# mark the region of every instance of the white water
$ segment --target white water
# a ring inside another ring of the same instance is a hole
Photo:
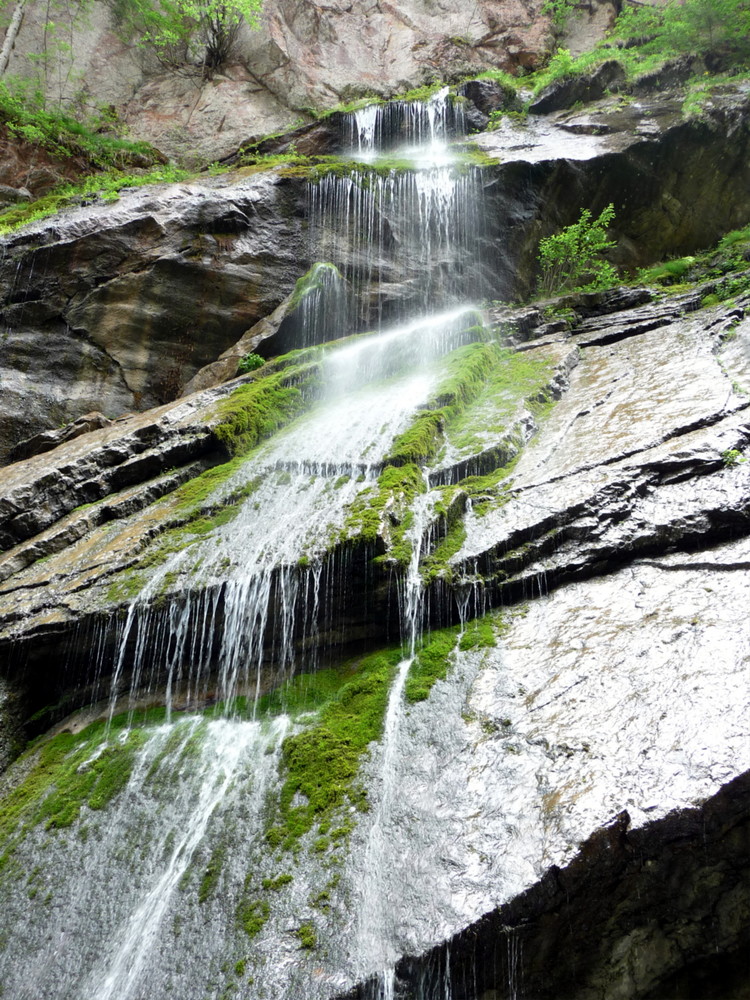
[[[232,523],[168,558],[129,610],[110,700],[114,712],[126,659],[135,643],[132,698],[141,697],[153,674],[158,685],[166,673],[168,704],[179,691],[181,703],[194,704],[213,699],[225,701],[242,694],[257,698],[266,668],[275,670],[277,681],[294,666],[295,642],[305,647],[317,634],[326,573],[325,554],[344,530],[348,507],[361,491],[374,487],[383,459],[396,436],[403,431],[436,386],[439,372],[431,364],[467,340],[467,329],[475,323],[476,311],[462,307],[351,342],[331,351],[324,363],[324,396],[312,410],[259,449],[224,489],[227,494],[253,481],[257,486]],[[177,596],[165,611],[152,611],[153,598],[167,580]],[[223,624],[217,642],[216,625],[220,612]]]
[[[420,495],[413,506],[414,520],[407,534],[412,552],[403,587],[402,626],[410,654],[399,663],[389,696],[384,725],[379,770],[380,787],[372,816],[363,866],[361,896],[358,906],[357,953],[360,962],[359,973],[363,977],[375,970],[379,973],[383,1000],[392,1000],[394,968],[399,955],[396,921],[398,910],[391,905],[390,887],[399,858],[393,856],[392,837],[393,806],[399,791],[400,730],[403,722],[405,684],[415,657],[417,643],[421,630],[422,581],[419,571],[419,565],[431,518],[432,497],[426,493]]]
[[[489,296],[493,285],[492,264],[489,259],[488,218],[482,208],[483,196],[481,170],[459,163],[447,140],[453,135],[463,136],[464,124],[460,105],[451,104],[446,88],[426,102],[402,102],[367,107],[353,114],[350,135],[353,157],[366,166],[342,176],[329,175],[309,185],[310,225],[316,255],[333,262],[360,293],[359,322],[365,324],[375,311],[380,323],[383,308],[400,317],[433,310],[436,303],[455,303]]]
[[[278,756],[266,754],[266,749],[279,748],[288,722],[282,717],[273,727],[270,740],[257,723],[234,723],[226,720],[214,722],[211,727],[211,739],[201,757],[201,766],[192,773],[191,796],[180,826],[172,826],[176,841],[164,869],[149,891],[112,938],[117,949],[101,961],[83,995],[92,1000],[128,1000],[139,985],[144,967],[159,937],[165,917],[172,905],[175,892],[205,834],[215,810],[224,800],[243,763],[260,760],[264,768],[256,774],[255,786],[244,804],[250,819],[248,834],[252,835],[252,821],[258,822],[268,780],[276,769],[268,766],[278,763]]]

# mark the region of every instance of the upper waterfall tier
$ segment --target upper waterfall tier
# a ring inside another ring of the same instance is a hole
[[[482,171],[456,154],[450,141],[465,134],[463,110],[445,88],[425,101],[402,101],[370,105],[348,115],[345,128],[353,158],[360,163],[348,169],[337,169],[309,183],[308,210],[312,257],[333,262],[360,295],[359,322],[379,324],[385,318],[403,319],[417,311],[426,312],[463,302],[492,297],[497,285],[495,228],[485,209]]]
[[[374,158],[378,153],[404,147],[427,147],[435,150],[445,145],[447,140],[465,135],[466,131],[463,104],[453,99],[446,86],[425,101],[393,101],[383,104],[372,104],[351,113],[346,118],[346,137],[351,150],[365,160]]]

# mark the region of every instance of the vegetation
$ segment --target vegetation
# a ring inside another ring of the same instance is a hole
[[[540,240],[538,257],[541,267],[540,291],[549,295],[583,287],[588,289],[606,287],[615,283],[617,279],[617,273],[614,267],[602,257],[603,253],[615,245],[615,241],[607,238],[607,228],[614,217],[614,207],[610,203],[594,221],[589,209],[582,209],[579,221],[566,227],[560,232]]]
[[[317,935],[314,926],[309,922],[305,922],[297,929],[296,934],[300,942],[300,948],[310,950],[315,948],[317,944]]]
[[[687,288],[697,283],[708,284],[708,290],[701,304],[706,306],[725,301],[750,290],[750,224],[742,229],[734,230],[724,235],[714,247],[700,253],[667,261],[639,270],[636,279],[639,283],[652,285],[669,286],[672,291]]]
[[[684,53],[701,54],[722,49],[734,59],[750,56],[750,7],[745,0],[670,0],[661,7],[645,4],[627,5],[618,18],[615,31],[617,37],[637,42],[641,53],[677,54]]]
[[[264,899],[243,900],[238,909],[238,918],[240,925],[247,935],[251,938],[256,937],[270,917],[270,905],[268,901]]]
[[[546,0],[542,7],[542,12],[551,17],[554,26],[560,29],[565,27],[569,17],[577,7],[575,0]]]
[[[24,780],[4,797],[0,825],[0,869],[6,863],[16,844],[30,827],[42,824],[48,829],[68,827],[74,823],[85,806],[92,810],[102,810],[123,790],[129,779],[138,749],[146,739],[143,731],[138,729],[126,731],[127,715],[115,717],[110,728],[108,742],[105,723],[100,721],[93,723],[78,733],[62,732],[27,750],[23,758],[27,770]],[[121,740],[112,738],[122,733]]]
[[[274,373],[240,386],[226,399],[217,404],[215,411],[216,425],[213,432],[232,455],[237,455],[248,451],[300,413],[308,403],[319,377],[318,365],[308,364]]]
[[[18,81],[0,80],[0,122],[12,136],[37,145],[59,157],[81,157],[90,168],[123,168],[130,165],[144,166],[158,162],[160,155],[147,142],[130,142],[111,133],[116,124],[108,110],[97,111],[82,121],[59,108],[47,107],[40,92],[31,90]]]
[[[170,67],[182,67],[196,60],[204,77],[208,78],[228,60],[236,43],[242,23],[256,28],[263,0],[109,0],[124,34],[128,37],[135,37],[139,45],[154,52],[162,63]]]
[[[137,174],[112,170],[93,174],[76,183],[63,184],[50,193],[32,201],[14,206],[0,213],[0,235],[5,235],[29,223],[55,214],[63,209],[90,200],[114,201],[123,189],[159,183],[173,183],[184,179],[188,176],[187,172],[170,165],[157,167],[149,171]]]
[[[237,374],[247,374],[260,368],[267,362],[264,358],[255,353],[248,353],[241,358],[238,364]]]
[[[721,457],[724,465],[727,467],[733,467],[739,464],[746,462],[747,460],[738,449],[728,449],[721,453]]]
[[[495,647],[497,641],[493,615],[489,615],[483,618],[470,621],[464,628],[456,626],[431,632],[424,640],[409,671],[405,685],[404,694],[407,702],[414,703],[427,699],[435,683],[439,680],[445,680],[457,651],[465,652],[471,650]]]
[[[275,821],[268,831],[267,840],[270,846],[286,850],[296,849],[300,839],[316,825],[326,828],[335,812],[348,802],[360,809],[366,809],[365,793],[356,783],[360,759],[371,742],[381,735],[391,679],[401,656],[400,648],[370,656],[358,663],[349,664],[348,671],[356,669],[321,708],[316,722],[308,728],[287,738],[282,746],[282,762],[285,775]],[[286,698],[292,693],[287,689]]]

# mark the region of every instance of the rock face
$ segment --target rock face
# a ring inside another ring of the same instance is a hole
[[[98,409],[109,417],[163,403],[184,392],[190,380],[282,302],[315,258],[326,260],[327,248],[314,246],[305,228],[312,210],[304,176],[285,177],[281,172],[123,192],[119,203],[87,206],[9,237],[0,273],[6,331],[1,360],[4,396],[0,458],[21,441]],[[615,97],[580,110],[530,118],[526,126],[509,123],[475,138],[481,149],[502,162],[481,172],[488,207],[482,255],[487,297],[509,300],[534,288],[538,239],[576,220],[584,204],[596,213],[612,201],[616,211],[617,263],[632,270],[674,253],[689,253],[742,224],[750,207],[750,138],[746,95],[729,91],[699,120],[682,120],[679,97],[620,105]],[[402,311],[418,296],[406,262],[401,270],[382,265],[381,290],[362,326]],[[344,150],[345,122],[341,119],[299,135],[312,151]],[[334,263],[362,277],[360,235],[353,231],[343,258]],[[505,97],[478,86],[472,92],[485,110]],[[395,243],[401,236],[387,216],[380,223],[384,239]],[[233,375],[231,361],[221,377]]]
[[[291,0],[283,0],[268,10],[267,27],[271,42],[257,58],[257,70],[268,88],[296,108],[311,102],[325,106],[369,92],[388,96],[412,86],[436,79],[446,79],[492,66],[509,70],[534,66],[548,42],[548,25],[538,4],[483,2],[471,9],[451,4],[435,5],[419,0],[400,5],[377,4],[352,7],[345,4],[318,6]]]
[[[58,10],[56,30],[65,32],[73,47],[57,52],[43,8],[28,4],[8,70],[23,77],[35,74],[36,64],[28,55],[46,52],[44,80],[49,101],[112,105],[136,138],[149,140],[168,155],[190,163],[225,158],[245,140],[290,127],[309,107],[324,108],[366,93],[389,96],[425,83],[498,67],[508,70],[536,67],[551,42],[548,18],[541,14],[542,0],[524,3],[483,0],[471,7],[453,0],[436,5],[425,0],[410,0],[405,4],[312,4],[298,0],[267,0],[258,31],[243,30],[232,63],[209,81],[201,79],[199,51],[193,52],[182,72],[165,72],[148,49],[133,44],[106,4],[96,4],[82,17]],[[611,18],[612,4],[601,3],[605,14],[598,35]]]
[[[304,265],[307,249],[297,211],[299,189],[269,174],[232,181],[135,190],[115,205],[101,204],[74,211],[65,218],[31,226],[6,241],[7,253],[0,277],[5,289],[2,383],[4,401],[1,428],[2,454],[35,433],[65,424],[96,408],[111,418],[174,399],[197,370],[215,358],[253,324],[267,314],[291,291]]]
[[[434,1000],[445,997],[444,982],[451,982],[451,998],[469,1000],[478,997],[592,998],[604,995],[633,998],[704,997],[708,1000],[745,995],[747,984],[748,915],[750,904],[747,888],[750,859],[750,776],[745,772],[698,808],[675,811],[665,818],[631,831],[627,812],[585,841],[571,864],[562,869],[553,867],[537,885],[422,958],[406,958],[398,965],[395,997]],[[347,998],[370,996],[366,988],[346,994]]]
[[[750,274],[737,272],[734,298],[718,302],[714,283],[659,298],[647,287],[613,289],[522,306],[465,307],[332,346],[329,327],[300,345],[297,317],[318,290],[348,292],[331,262],[313,264],[300,171],[274,171],[127,194],[117,206],[91,205],[11,238],[5,260],[9,429],[20,438],[22,398],[42,429],[55,391],[75,417],[95,382],[72,405],[75,366],[101,361],[101,394],[116,408],[154,408],[45,433],[4,471],[0,511],[0,763],[10,760],[22,742],[58,723],[73,731],[86,723],[69,712],[92,704],[87,718],[116,709],[121,695],[174,710],[268,692],[298,666],[318,679],[345,667],[357,679],[362,652],[387,650],[384,676],[394,675],[381,740],[372,739],[357,771],[371,808],[347,799],[339,828],[307,826],[298,836],[294,876],[280,871],[284,848],[262,824],[273,797],[301,811],[325,782],[281,790],[290,753],[285,719],[269,743],[260,722],[221,719],[210,739],[234,747],[239,730],[259,746],[237,806],[213,827],[214,756],[201,819],[192,792],[183,796],[201,851],[172,881],[192,888],[160,929],[164,971],[153,994],[202,998],[233,969],[272,995],[315,1000],[341,995],[374,970],[397,964],[400,995],[428,1000],[507,996],[682,996],[698,982],[709,997],[740,989],[747,936],[748,704],[736,695],[750,682],[749,568],[750,562]],[[599,105],[485,133],[476,142],[503,162],[472,171],[497,245],[484,264],[500,297],[529,289],[539,236],[614,201],[621,262],[635,265],[701,245],[748,216],[747,97],[730,91],[701,121],[683,121],[669,102]],[[55,867],[73,880],[84,836],[55,790],[37,816],[55,821],[10,845],[24,878],[1,884],[14,927],[29,910],[38,846],[48,834]],[[67,880],[60,895],[34,905],[34,956],[72,924],[79,901]],[[412,665],[395,643],[448,625],[435,674],[405,700]],[[114,878],[113,901],[129,892],[108,821],[95,826],[87,858]],[[73,951],[97,954],[101,920],[118,949],[127,909],[112,916],[99,895],[97,918],[76,923]],[[372,302],[411,305],[422,300],[390,261],[378,260]],[[355,286],[370,265],[353,226],[343,230],[343,268]],[[36,396],[27,362],[41,333],[58,351]],[[170,796],[202,753],[192,742],[180,746],[174,780],[154,783]],[[160,731],[137,775],[149,785],[168,753]],[[323,771],[335,767],[357,732],[350,721],[343,740],[324,744]],[[258,372],[228,380],[245,349],[271,358]],[[188,861],[177,826],[156,843],[156,854]],[[70,769],[74,790],[96,780],[90,755]],[[153,800],[133,785],[116,815]],[[380,232],[398,245],[398,219],[385,208]],[[38,961],[38,994],[58,972]],[[260,818],[250,838],[243,827],[252,804]],[[25,930],[7,954],[28,956]],[[20,789],[30,757],[7,779]],[[245,866],[214,876],[224,857]],[[85,817],[106,806],[100,791]],[[716,182],[698,199],[700,176]],[[26,970],[10,959],[18,988]],[[477,87],[477,100],[504,100]],[[255,782],[259,759],[270,783]]]

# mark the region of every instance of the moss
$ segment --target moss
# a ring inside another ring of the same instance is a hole
[[[293,881],[293,876],[288,873],[283,873],[273,878],[264,878],[262,884],[264,889],[268,891],[278,891]]]
[[[225,446],[231,454],[236,455],[248,451],[262,440],[270,436],[303,411],[309,403],[319,383],[319,366],[311,365],[293,367],[260,379],[256,379],[240,386],[226,399],[217,404],[213,416],[218,421],[213,433]]]
[[[358,665],[358,672],[339,689],[322,708],[315,724],[285,740],[282,749],[283,784],[277,809],[276,821],[266,834],[269,845],[287,850],[296,848],[300,838],[311,830],[316,823],[324,823],[348,801],[361,807],[361,792],[355,787],[360,760],[370,743],[381,736],[390,682],[402,652],[396,649],[368,657]]]
[[[449,568],[449,560],[462,546],[466,537],[466,529],[462,517],[456,517],[449,526],[445,535],[441,541],[435,548],[423,561],[421,567],[422,577],[425,583],[429,583],[438,576],[445,575],[450,575]]]
[[[322,262],[316,262],[306,273],[297,280],[289,305],[289,312],[298,309],[305,297],[316,291],[322,291],[328,287],[330,279],[334,277],[343,280],[339,271],[334,264]]]
[[[461,652],[475,649],[492,648],[497,644],[496,625],[491,616],[475,619],[467,623],[460,636],[458,647]]]
[[[106,593],[106,598],[109,603],[115,604],[129,600],[136,596],[145,586],[146,578],[145,574],[130,569],[119,572],[108,586]]]
[[[312,950],[317,946],[317,933],[311,922],[305,922],[295,932],[300,942],[301,949]]]
[[[29,827],[42,824],[51,829],[69,826],[74,823],[85,805],[92,810],[102,810],[124,789],[130,777],[137,752],[147,736],[140,730],[130,730],[125,739],[114,739],[115,735],[126,726],[126,716],[121,716],[112,721],[109,744],[104,744],[106,730],[103,722],[95,722],[77,734],[62,732],[28,750],[22,759],[29,758],[31,765],[25,779],[4,797],[0,822],[0,841],[6,853],[13,850],[16,840]]]
[[[260,899],[246,900],[241,903],[238,909],[238,919],[241,927],[250,938],[257,936],[270,917],[270,905],[266,900]]]
[[[226,856],[226,849],[222,844],[213,850],[211,857],[201,880],[198,892],[198,900],[201,904],[206,902],[214,893],[217,887]]]
[[[516,352],[507,348],[495,347],[491,369],[486,372],[482,384],[476,387],[469,405],[453,413],[448,430],[448,437],[452,445],[462,453],[479,454],[489,441],[495,441],[506,430],[508,421],[522,404],[530,405],[531,400],[539,400],[554,371],[554,365],[548,358],[535,356],[533,352]]]
[[[188,177],[186,172],[170,166],[156,168],[148,173],[135,174],[112,170],[96,173],[76,183],[66,183],[47,194],[30,202],[15,206],[0,213],[0,235],[6,235],[31,222],[54,215],[64,209],[97,200],[114,200],[121,189],[152,184],[178,181]]]
[[[439,680],[444,680],[448,672],[449,661],[455,649],[459,631],[457,626],[433,632],[426,638],[409,671],[404,690],[405,700],[413,703],[427,699],[434,684]]]
[[[424,463],[436,454],[446,426],[481,392],[486,380],[499,362],[500,349],[496,343],[479,341],[462,346],[452,352],[441,364],[443,375],[435,392],[421,413],[417,415],[410,428],[397,438],[386,460],[389,465],[400,465],[417,461]],[[482,328],[477,328],[477,336],[486,335]]]

